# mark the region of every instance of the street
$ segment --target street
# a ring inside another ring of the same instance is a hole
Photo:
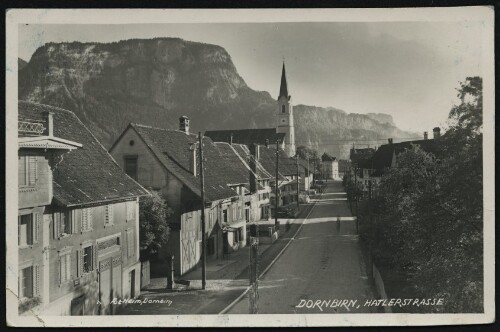
[[[365,300],[377,298],[369,282],[356,231],[355,222],[350,213],[344,191],[340,182],[329,182],[321,198],[318,200],[297,236],[283,254],[262,278],[259,283],[259,295],[258,310],[259,314],[327,313],[370,312],[370,308],[364,306]],[[249,304],[247,295],[229,310],[227,314],[241,314],[248,313]],[[340,217],[340,224],[336,221]]]

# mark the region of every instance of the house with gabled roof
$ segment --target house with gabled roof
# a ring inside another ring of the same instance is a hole
[[[144,188],[125,174],[95,137],[72,112],[56,107],[20,101],[18,105],[19,207],[18,227],[19,257],[19,310],[44,315],[87,315],[112,313],[113,309],[110,303],[114,297],[137,297],[140,291],[140,280],[138,204],[139,197],[150,194]]]
[[[110,149],[111,154],[126,173],[147,188],[160,191],[173,211],[170,221],[171,232],[167,247],[162,250],[161,256],[168,254],[174,256],[174,271],[176,275],[182,275],[196,267],[200,261],[201,251],[201,209],[205,208],[207,239],[207,259],[221,259],[232,251],[246,245],[246,219],[245,204],[251,188],[249,167],[237,154],[234,148],[229,143],[214,143],[209,137],[203,137],[204,188],[205,202],[201,203],[201,189],[199,171],[198,136],[189,132],[189,119],[182,116],[179,120],[179,130],[170,130],[131,123],[124,131]]]
[[[359,160],[357,165],[358,171],[358,182],[366,193],[369,191],[369,186],[372,185],[372,190],[376,191],[383,175],[389,168],[397,167],[398,156],[405,151],[412,148],[413,145],[418,146],[425,151],[438,155],[440,150],[438,136],[439,138],[439,128],[438,127],[434,128],[435,133],[434,139],[428,139],[426,131],[424,134],[424,139],[418,140],[406,141],[397,143],[393,143],[392,137],[388,139],[388,144],[381,145],[370,158]]]
[[[338,161],[336,157],[332,156],[325,152],[321,157],[321,167],[323,178],[326,179],[340,180],[341,179],[339,175],[339,165]]]

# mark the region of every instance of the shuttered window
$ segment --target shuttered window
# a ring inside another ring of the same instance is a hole
[[[22,298],[30,298],[34,297],[39,296],[39,282],[40,284],[39,278],[40,274],[38,265],[34,265],[36,266],[31,266],[21,269],[19,273],[19,296],[22,300]]]
[[[18,216],[18,242],[19,246],[23,246],[32,245],[39,241],[40,227],[40,220],[38,212],[33,214],[29,214]]]
[[[18,163],[19,161],[18,172],[18,179],[20,187],[32,187],[36,186],[36,183],[38,179],[37,164],[38,160],[37,156],[19,156]]]
[[[111,204],[107,204],[105,208],[105,226],[113,225],[113,205]]]
[[[81,210],[81,231],[84,232],[91,231],[93,227],[92,222],[93,210],[90,208],[85,208]]]
[[[91,272],[97,268],[97,251],[95,245],[86,245],[83,249],[79,250],[77,254],[78,262],[78,269],[77,267],[78,276]]]
[[[129,258],[134,256],[135,248],[135,244],[134,233],[132,228],[130,228],[126,230],[127,246],[127,257]]]
[[[60,284],[61,284],[70,280],[71,278],[71,253],[72,252],[68,251],[60,255],[59,260],[60,264],[59,265],[59,276],[60,276],[59,280]]]

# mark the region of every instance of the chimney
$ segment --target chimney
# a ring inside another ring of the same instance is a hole
[[[426,130],[424,133],[424,140],[427,140],[428,138],[428,133]]]
[[[268,148],[269,144],[269,139],[266,139],[265,142],[265,147]]]
[[[179,119],[179,130],[186,133],[187,134],[189,134],[189,123],[190,121],[188,117],[186,116],[181,116]]]
[[[191,143],[189,150],[189,171],[195,176],[197,176],[197,143],[193,143],[192,145]]]
[[[436,139],[440,137],[440,129],[439,127],[435,127],[433,130],[433,135],[434,139]]]
[[[257,184],[258,180],[256,176],[257,170],[257,163],[259,162],[260,156],[260,146],[256,144],[252,144],[251,146],[250,144],[250,152],[251,156],[250,161],[250,192],[253,193],[257,192],[258,186]]]
[[[393,138],[388,138],[388,142],[389,144],[393,144]]]
[[[230,145],[234,144],[233,143],[233,133],[231,133],[230,138]]]
[[[53,129],[54,125],[53,120],[53,112],[47,112],[47,126],[48,136],[53,136]]]

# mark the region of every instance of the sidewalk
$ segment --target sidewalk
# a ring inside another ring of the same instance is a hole
[[[153,278],[147,289],[141,291],[140,300],[145,302],[121,305],[117,308],[117,314],[123,315],[166,314],[217,314],[242,293],[249,284],[249,253],[250,247],[246,246],[231,254],[227,259],[207,261],[207,275],[206,290],[201,290],[201,268],[196,269],[182,276],[182,280],[190,280],[190,287],[181,286],[177,289],[173,290],[166,289],[167,278]],[[286,245],[290,239],[295,233],[314,204],[309,203],[300,205],[301,211],[296,219],[280,219],[281,236],[272,244],[259,245],[259,271],[263,271]],[[286,231],[286,222],[290,221],[290,228]],[[162,299],[164,303],[157,303]]]

